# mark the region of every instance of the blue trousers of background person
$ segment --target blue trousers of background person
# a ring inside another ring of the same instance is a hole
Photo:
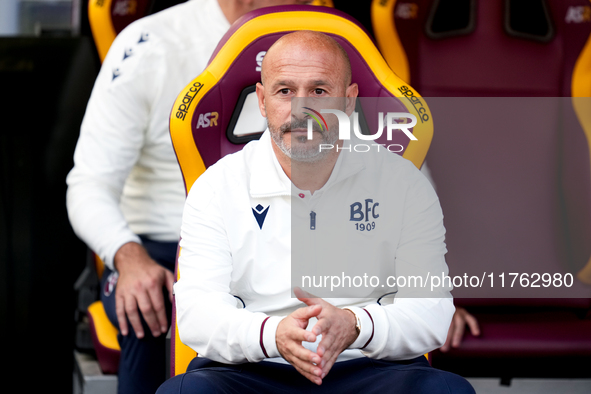
[[[302,376],[291,365],[271,362],[250,363],[234,365],[223,364],[204,358],[197,357],[190,363],[186,373],[174,377],[168,380],[158,389],[157,394],[183,394],[238,393],[242,394],[279,393],[354,393],[431,394],[475,394],[474,390],[467,380],[455,374],[435,369],[431,367],[425,357],[422,356],[412,360],[394,362],[370,359],[366,357],[337,363],[333,367],[320,386],[315,385]]]
[[[146,393],[153,394],[166,379],[166,335],[154,337],[142,317],[145,334],[143,339],[138,339],[130,323],[128,323],[129,331],[127,336],[118,335],[121,352],[118,374],[118,394],[141,394]],[[152,259],[169,270],[174,271],[178,242],[159,242],[150,240],[140,235],[143,245]],[[105,268],[101,282],[101,298],[107,315],[110,321],[119,329],[115,303],[117,273]],[[164,296],[167,312],[167,318],[170,323],[172,309],[167,290],[164,287]]]

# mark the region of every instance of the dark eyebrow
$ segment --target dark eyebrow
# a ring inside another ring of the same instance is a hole
[[[273,84],[272,88],[275,89],[279,87],[280,86],[292,86],[296,83],[295,82],[291,80],[280,80]],[[313,86],[328,86],[328,87],[332,86],[332,84],[325,80],[314,80],[312,83]]]

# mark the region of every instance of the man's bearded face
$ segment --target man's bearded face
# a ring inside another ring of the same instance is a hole
[[[268,126],[272,137],[275,143],[286,156],[293,160],[303,162],[315,162],[321,159],[329,150],[320,150],[320,144],[325,144],[336,145],[338,138],[338,128],[331,124],[328,131],[321,129],[317,122],[312,121],[313,139],[309,141],[307,136],[308,122],[309,118],[298,118],[292,117],[292,121],[281,125],[277,127],[269,122]],[[285,138],[287,132],[290,138]]]

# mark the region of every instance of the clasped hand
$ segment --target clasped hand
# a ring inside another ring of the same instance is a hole
[[[297,287],[294,291],[297,298],[308,306],[300,308],[293,312],[281,321],[277,327],[276,338],[277,347],[282,357],[295,367],[297,371],[315,384],[320,385],[334,364],[338,356],[356,340],[358,335],[355,328],[355,317],[353,313],[336,307],[320,298],[315,298]],[[315,353],[301,345],[303,341],[314,343],[319,335],[323,335]],[[311,317],[316,317],[317,321],[311,331],[305,330]]]

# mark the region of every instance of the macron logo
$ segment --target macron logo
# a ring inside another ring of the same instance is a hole
[[[264,207],[260,204],[259,204],[254,208],[252,208],[253,213],[258,224],[260,229],[262,229],[262,227],[270,206]]]

